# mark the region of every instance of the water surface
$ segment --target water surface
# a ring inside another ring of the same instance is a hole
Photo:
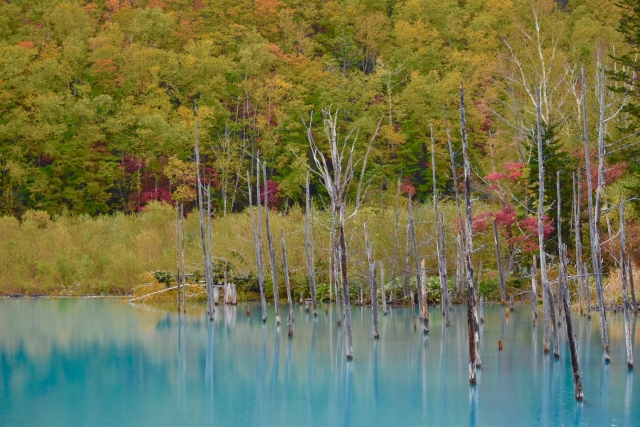
[[[640,425],[640,382],[627,370],[621,314],[610,313],[611,365],[603,364],[598,316],[589,321],[574,314],[586,402],[575,403],[566,335],[562,335],[560,360],[542,354],[542,327],[532,328],[530,308],[520,304],[507,320],[501,306],[485,306],[486,323],[482,327],[482,366],[477,387],[469,386],[465,307],[454,308],[451,327],[444,329],[438,307],[431,307],[431,330],[428,336],[414,330],[411,309],[393,307],[387,316],[380,315],[380,341],[371,339],[371,308],[353,308],[354,361],[345,361],[343,331],[336,327],[335,311],[321,312],[317,320],[296,305],[294,340],[288,340],[285,326],[276,331],[272,306],[267,323],[262,324],[259,305],[218,308],[213,324],[207,321],[201,307],[190,307],[186,316],[157,307],[128,305],[113,299],[1,299],[0,304],[0,426],[152,426],[187,425],[193,426],[380,425],[525,426],[550,425]],[[497,342],[502,337],[505,349],[499,353]],[[633,322],[635,346],[640,336]]]

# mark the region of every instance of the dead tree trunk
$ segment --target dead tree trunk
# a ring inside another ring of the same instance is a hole
[[[561,172],[557,171],[556,176],[556,186],[557,198],[556,202],[557,210],[557,221],[556,219],[557,227],[558,255],[560,261],[560,253],[562,246],[561,213],[561,203],[560,180],[560,173]],[[560,281],[560,275],[559,273],[558,284],[558,316],[559,316],[557,325],[560,326],[561,324],[562,312],[563,307],[562,300],[563,291],[561,288],[563,285],[568,287],[568,283]],[[560,262],[559,264],[559,269],[561,269]]]
[[[605,112],[604,103],[605,84],[604,79],[604,70],[602,71],[601,86],[598,88],[600,93],[600,112],[598,146],[598,181],[595,208],[593,204],[593,192],[591,176],[590,155],[587,119],[586,92],[586,81],[584,77],[584,70],[582,70],[584,123],[585,129],[584,134],[585,156],[585,173],[587,181],[591,249],[592,269],[595,278],[600,317],[603,350],[606,364],[610,361],[608,331],[604,298],[602,270],[602,258],[600,242],[600,229],[601,207],[602,196],[604,189],[604,116]]]
[[[626,259],[626,247],[625,224],[625,200],[622,198],[619,209],[620,213],[620,252],[621,276],[623,295],[624,324],[625,338],[625,342],[627,358],[628,369],[633,370],[633,358],[632,335],[630,325],[630,312],[627,282],[627,264],[624,260]]]
[[[181,257],[180,244],[181,240],[180,225],[180,214],[178,202],[176,201],[175,207],[176,215],[175,221],[176,239],[176,254],[177,272],[176,276],[177,296],[177,300],[178,312],[181,308],[180,288],[181,278],[180,261]]]
[[[539,195],[538,202],[538,237],[540,264],[541,275],[544,297],[547,303],[546,309],[549,313],[554,347],[554,357],[559,358],[559,347],[552,290],[548,278],[547,274],[546,253],[544,247],[544,166],[543,151],[542,130],[540,104],[540,93],[538,89],[537,94],[537,126],[536,130],[538,157],[538,167],[539,171],[538,178]]]
[[[372,309],[373,335],[374,339],[379,339],[378,318],[378,305],[377,296],[376,273],[376,264],[373,258],[370,242],[369,235],[367,228],[366,221],[363,222],[363,223],[367,256],[369,267],[369,272],[370,294]]]
[[[266,323],[267,317],[267,307],[264,286],[264,277],[262,265],[262,251],[260,211],[260,193],[259,189],[260,185],[259,173],[260,169],[259,160],[256,160],[257,166],[257,171],[256,175],[257,181],[256,183],[257,211],[254,217],[252,198],[253,194],[249,173],[247,172],[248,193],[249,201],[249,206],[253,231],[254,248],[256,260],[258,280],[260,293],[262,316],[263,323]]]
[[[433,126],[430,124],[431,138],[431,154],[433,193],[434,215],[434,223],[438,266],[441,294],[441,305],[443,317],[445,318],[445,323],[448,326],[446,321],[449,317],[447,276],[446,273],[446,256],[443,245],[444,241],[441,234],[440,219],[438,208],[438,196],[436,180],[435,146],[433,132]]]
[[[395,290],[397,278],[397,269],[399,261],[399,220],[400,206],[401,184],[401,180],[399,176],[398,181],[395,210],[394,217],[394,264],[393,275],[389,300],[389,302],[393,302],[395,298]]]
[[[461,198],[459,192],[455,158],[452,144],[450,127],[447,119],[445,107],[443,105],[443,111],[446,128],[448,148],[451,166],[451,176],[453,183],[458,219],[458,223],[460,224],[460,231],[457,237],[457,254],[456,277],[456,297],[457,301],[461,301],[462,297],[462,289],[464,285],[464,259],[462,247],[462,240],[461,236],[464,231],[463,220],[461,210]]]
[[[269,192],[267,183],[266,162],[263,162],[263,169],[264,197],[265,219],[269,253],[272,279],[272,284],[274,299],[276,322],[276,326],[281,324],[279,297],[278,285],[277,266],[277,261],[275,248],[270,228],[269,213]]]
[[[412,203],[411,198],[409,198],[408,213],[408,219],[411,235],[413,246],[413,253],[416,271],[416,282],[418,294],[418,302],[420,309],[420,316],[423,326],[423,331],[425,334],[429,332],[428,321],[428,314],[425,314],[425,306],[424,301],[425,297],[423,294],[423,287],[421,281],[421,273],[415,228],[412,210]]]
[[[426,269],[425,260],[422,258],[420,271],[422,291],[423,296],[422,303],[423,328],[424,334],[428,334],[429,330],[429,322],[428,299],[428,294],[426,284]]]
[[[590,290],[590,276],[588,271],[588,267],[586,262],[583,262],[583,266],[582,269],[584,276],[585,281],[584,282],[585,286],[586,300],[586,307],[587,317],[589,321],[591,319],[591,315],[590,313],[591,309]]]
[[[209,319],[212,320],[215,312],[215,306],[213,300],[213,278],[211,254],[207,236],[205,231],[204,206],[202,183],[200,168],[199,134],[198,119],[198,111],[197,104],[194,102],[195,124],[195,150],[196,176],[198,203],[200,228],[205,270],[205,279],[207,294],[207,303]]]
[[[469,344],[469,381],[472,385],[477,383],[476,368],[480,365],[479,344],[479,329],[476,305],[475,303],[473,257],[472,228],[471,176],[471,169],[466,131],[466,117],[465,112],[464,89],[461,83],[460,90],[460,111],[462,144],[464,163],[465,205],[465,221],[463,239],[463,247],[465,259],[467,294],[467,313]]]
[[[582,380],[578,358],[577,347],[572,321],[570,297],[568,286],[568,276],[566,268],[566,246],[562,245],[559,250],[560,252],[560,272],[558,280],[563,282],[561,287],[562,291],[562,300],[567,332],[567,338],[569,346],[573,376],[574,388],[574,393],[576,400],[583,401],[583,393]]]
[[[309,232],[309,223],[310,201],[310,193],[309,172],[307,172],[305,191],[306,195],[305,222],[304,234],[305,242],[305,253],[308,279],[312,303],[314,317],[318,316],[317,307],[315,279],[315,267],[312,262]]]
[[[293,326],[294,320],[293,311],[294,311],[290,285],[289,271],[288,264],[284,231],[281,228],[281,242],[282,248],[283,266],[288,303],[289,308],[289,312],[287,318],[287,328],[289,337],[293,337]]]
[[[388,312],[387,304],[386,300],[385,281],[384,267],[382,262],[379,262],[380,266],[381,286],[381,294],[383,311],[383,315],[386,315]]]
[[[579,302],[580,312],[582,316],[584,313],[583,309],[584,295],[584,281],[582,244],[581,225],[581,213],[580,204],[581,200],[580,177],[580,169],[578,169],[578,178],[576,183],[574,174],[574,180],[573,185],[574,191],[574,223],[575,231],[576,253],[576,265],[578,280]]]
[[[532,323],[534,327],[537,326],[537,320],[538,316],[537,309],[537,262],[536,257],[537,256],[533,255],[533,263],[531,269],[531,273],[532,289],[531,294],[532,316]]]
[[[499,277],[501,296],[501,302],[504,307],[506,300],[506,285],[503,273],[501,257],[499,236],[497,226],[497,220],[494,218],[493,222],[494,238],[498,271]]]
[[[442,270],[444,274],[445,289],[446,299],[447,297],[446,306],[447,308],[445,314],[445,326],[450,326],[450,313],[452,305],[451,299],[451,295],[449,291],[448,284],[447,272],[446,255],[446,241],[445,226],[444,213],[441,213],[441,232],[440,232],[442,252]]]
[[[629,254],[627,263],[628,269],[629,282],[631,293],[631,297],[632,307],[634,314],[637,314],[638,309],[637,306],[634,287],[633,266],[632,260],[630,255]]]
[[[182,274],[180,279],[182,287],[182,296],[183,312],[186,312],[186,278],[185,255],[185,247],[186,243],[185,234],[186,236],[185,230],[184,207],[184,203],[181,202],[180,208],[181,230],[181,272]]]
[[[411,225],[409,221],[407,221],[406,238],[406,247],[404,270],[403,278],[404,294],[405,298],[410,297],[411,306],[414,304],[414,296],[410,286],[411,259],[411,247],[410,243],[411,231]]]

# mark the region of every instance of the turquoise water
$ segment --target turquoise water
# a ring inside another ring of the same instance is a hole
[[[322,311],[315,321],[300,306],[295,308],[295,339],[288,340],[285,327],[276,332],[271,311],[267,325],[261,323],[259,306],[251,305],[251,317],[246,316],[246,305],[218,308],[214,323],[208,323],[200,307],[191,307],[186,316],[155,307],[127,305],[112,299],[1,299],[0,304],[0,426],[223,426],[374,425],[397,426],[428,425],[475,426],[640,425],[640,383],[626,367],[621,314],[610,314],[611,365],[603,364],[598,317],[589,321],[575,317],[586,402],[575,403],[566,339],[563,334],[560,361],[542,354],[542,328],[532,329],[529,306],[518,306],[507,323],[501,306],[486,306],[482,337],[482,366],[477,387],[469,387],[465,307],[455,307],[450,328],[443,328],[438,307],[431,307],[431,333],[427,336],[414,332],[411,310],[396,307],[380,321],[381,339],[376,343],[371,337],[371,308],[353,308],[354,361],[345,361],[343,332],[335,326],[335,314]],[[636,349],[640,335],[633,323]],[[497,351],[500,336],[505,350]]]

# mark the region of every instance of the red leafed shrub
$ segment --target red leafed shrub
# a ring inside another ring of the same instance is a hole
[[[401,186],[401,192],[411,198],[412,197],[416,194],[416,189],[415,187],[409,179],[410,178],[405,178]]]
[[[513,163],[506,163],[504,166],[505,170],[507,170],[508,178],[513,182],[515,182],[523,176],[524,167],[525,167],[524,163],[520,162],[515,162]]]
[[[490,220],[494,215],[494,213],[490,211],[486,212],[483,212],[472,218],[472,225],[474,234],[483,232],[487,230],[491,221]]]
[[[524,219],[519,222],[519,227],[524,231],[528,232],[532,234],[537,235],[538,231],[538,220],[537,216],[533,217],[529,217]],[[552,225],[550,217],[546,214],[543,218],[543,231],[544,239],[548,239],[554,231],[554,227]]]
[[[507,227],[517,222],[517,214],[513,205],[509,204],[504,206],[502,210],[495,213],[495,218],[498,225],[503,227]]]

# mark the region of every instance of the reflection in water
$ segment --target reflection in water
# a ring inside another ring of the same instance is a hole
[[[209,322],[202,307],[190,306],[185,315],[158,307],[126,305],[113,300],[0,300],[0,426],[42,425],[64,426],[71,425],[368,425],[512,425],[515,419],[519,425],[632,425],[640,421],[640,385],[626,369],[621,316],[611,317],[611,365],[603,365],[598,323],[577,316],[580,355],[586,401],[582,406],[575,402],[566,342],[559,362],[541,352],[542,328],[533,328],[525,309],[510,313],[510,324],[502,307],[486,304],[483,331],[483,370],[478,372],[478,386],[469,387],[466,306],[453,307],[451,327],[443,327],[440,310],[432,310],[430,335],[413,331],[412,310],[393,306],[387,316],[383,315],[380,340],[372,340],[369,308],[353,308],[368,315],[353,316],[354,360],[347,363],[344,352],[344,330],[336,325],[334,308],[315,319],[302,308],[296,316],[295,338],[289,339],[283,330],[261,322],[259,306],[250,306],[253,315],[245,317],[246,308],[219,307],[214,322]],[[497,341],[503,337],[504,351],[498,352]]]

